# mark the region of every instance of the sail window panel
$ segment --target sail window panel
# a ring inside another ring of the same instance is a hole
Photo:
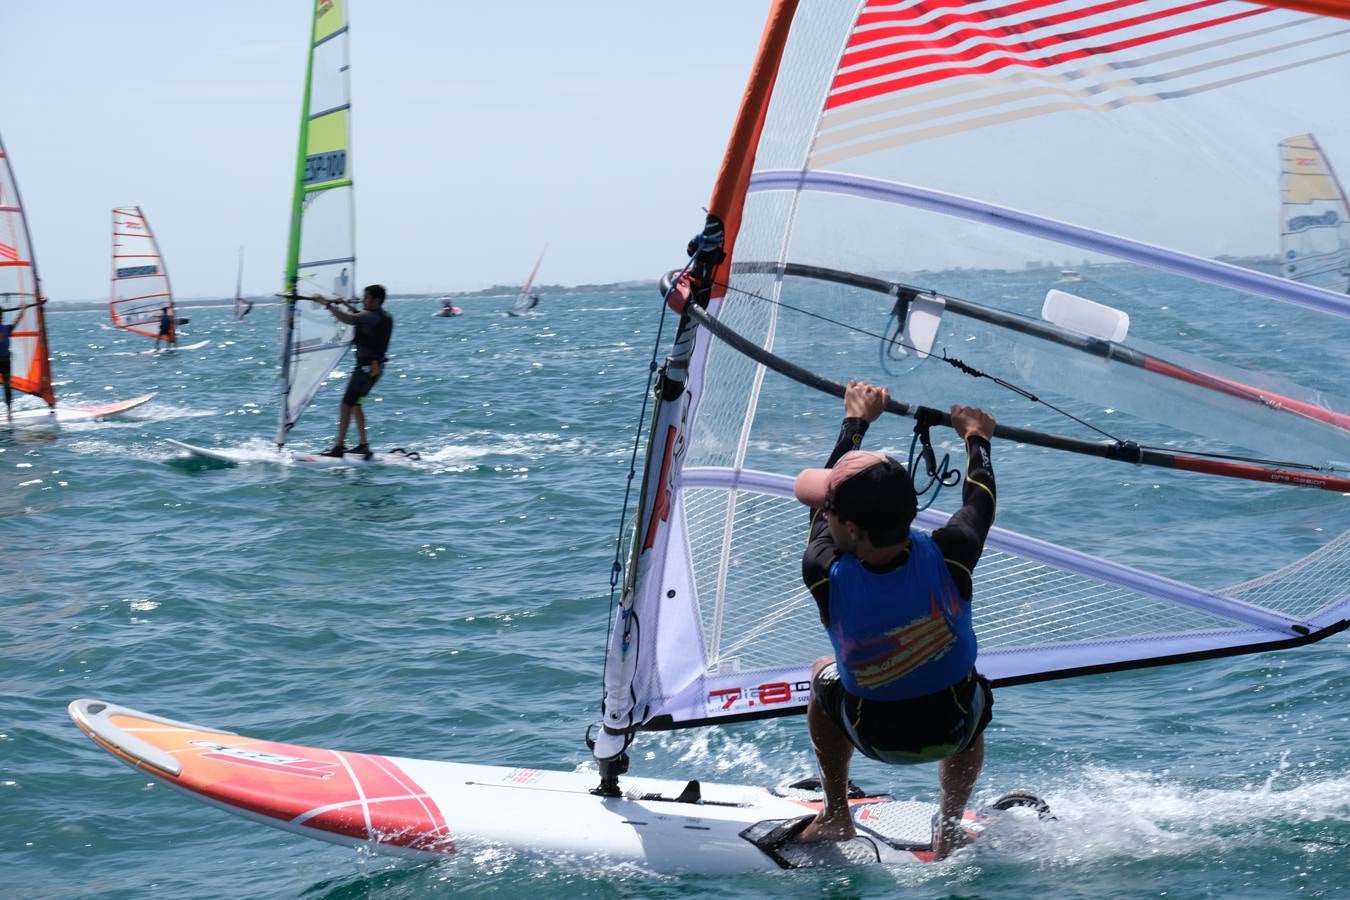
[[[801,555],[805,540],[807,510],[795,501],[749,491],[730,491],[714,488],[684,490],[686,519],[706,651],[712,668],[722,671],[740,671],[787,665],[829,653],[829,643],[821,627],[816,605],[801,580]]]
[[[311,77],[309,115],[314,116],[332,108],[344,106],[350,102],[348,70],[349,54],[348,34],[344,33],[324,41],[322,34],[318,37],[313,52],[313,73]]]
[[[300,249],[298,290],[303,295],[319,295],[330,298],[348,298],[354,296],[354,264],[351,259],[354,240],[353,211],[353,189],[350,185],[307,194],[305,198]]]
[[[1099,257],[1090,261],[1090,277],[1068,288],[1085,298],[1125,311],[1132,320],[1125,346],[1214,378],[1179,377],[1165,365],[1127,365],[1094,352],[947,312],[943,316],[934,355],[946,354],[1033,391],[1054,391],[1103,409],[1122,410],[1192,434],[1200,422],[1228,444],[1266,455],[1319,464],[1350,460],[1349,404],[1319,371],[1326,336],[1350,339],[1350,320],[1299,308],[1171,274]],[[786,258],[791,261],[901,280],[1038,322],[1046,291],[1056,286],[1057,266],[1032,273],[1029,263],[1083,255],[1058,243],[932,213],[843,197],[814,194],[800,196]],[[762,275],[733,275],[730,297],[743,306],[772,306],[775,299],[798,308],[779,312],[772,337],[778,354],[836,379],[879,377],[895,391],[904,383],[943,378],[963,394],[984,388],[967,377],[965,386],[939,372],[945,366],[896,352],[881,356],[894,298],[858,289],[842,292],[806,279],[787,279],[779,292],[764,289]],[[1234,343],[1224,329],[1246,325],[1253,339]],[[909,399],[943,407],[961,396],[921,398],[907,391]],[[1292,414],[1298,403],[1331,411],[1333,416]],[[776,260],[738,252],[740,262]],[[750,290],[742,290],[740,278],[755,279]],[[984,265],[950,265],[958,258]],[[1224,380],[1259,391],[1236,390]],[[994,269],[1028,273],[1011,277]]]

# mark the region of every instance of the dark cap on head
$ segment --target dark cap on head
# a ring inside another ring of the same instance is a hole
[[[800,501],[813,507],[822,507],[828,501],[833,514],[866,530],[872,543],[879,546],[889,546],[903,541],[917,512],[917,500],[910,474],[901,463],[884,454],[864,451],[847,452],[831,469],[807,469],[800,473],[794,484],[794,493]]]

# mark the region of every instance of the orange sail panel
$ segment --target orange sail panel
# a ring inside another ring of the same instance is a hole
[[[110,309],[112,324],[116,327],[172,344],[176,339],[176,311],[168,275],[157,241],[141,207],[116,207],[112,212],[112,271]],[[161,319],[166,312],[168,316],[167,335],[162,338]]]
[[[9,336],[11,387],[15,390],[37,396],[51,405],[55,404],[39,280],[24,212],[7,152],[0,142],[0,305],[5,311],[0,317],[0,323],[15,326]]]

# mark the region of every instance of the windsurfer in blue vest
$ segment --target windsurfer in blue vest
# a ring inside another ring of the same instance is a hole
[[[363,291],[363,309],[359,312],[346,300],[327,301],[329,311],[339,320],[355,327],[353,344],[356,354],[356,365],[342,399],[335,445],[321,455],[339,458],[349,452],[370,460],[374,453],[369,449],[363,402],[381,375],[392,333],[393,319],[383,308],[387,289],[382,285],[368,285]],[[345,438],[350,422],[354,417],[358,431],[359,445],[349,451],[345,446]],[[339,305],[347,307],[345,312]]]
[[[798,841],[846,841],[856,834],[847,803],[849,761],[855,748],[872,759],[895,765],[939,761],[940,812],[934,828],[933,855],[940,860],[966,842],[960,821],[984,759],[983,731],[991,718],[993,698],[987,681],[975,671],[976,640],[971,621],[972,574],[995,516],[995,487],[989,449],[995,420],[981,409],[953,406],[952,426],[965,441],[968,457],[962,508],[932,534],[911,527],[918,504],[910,474],[900,463],[883,454],[858,450],[869,425],[884,412],[887,390],[853,380],[845,393],[845,419],[826,468],[804,470],[795,481],[796,498],[811,507],[810,537],[803,559],[803,577],[816,601],[836,655],[815,660],[807,724],[821,772],[825,803],[818,815],[801,830]]]
[[[13,308],[0,308],[0,381],[3,381],[3,388],[7,421],[12,421],[11,351],[10,344],[11,335],[18,326],[19,317],[12,323],[6,323],[4,319],[5,315],[10,312],[20,312],[33,304],[24,304]]]

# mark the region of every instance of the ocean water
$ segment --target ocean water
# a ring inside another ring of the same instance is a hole
[[[185,720],[293,743],[465,762],[569,770],[590,766],[582,734],[598,713],[611,558],[660,302],[644,293],[546,298],[536,318],[506,318],[507,299],[467,302],[464,318],[432,319],[433,301],[395,301],[394,355],[370,407],[374,444],[419,450],[420,466],[320,471],[187,461],[161,439],[266,450],[275,426],[275,306],[234,325],[227,308],[191,309],[188,341],[211,339],[200,352],[134,356],[147,342],[102,328],[102,312],[53,312],[48,319],[59,395],[68,403],[101,402],[154,390],[159,396],[132,417],[49,432],[0,432],[0,896],[397,898],[431,896],[716,896],[1111,897],[1340,897],[1350,890],[1350,645],[1343,635],[1298,650],[1000,690],[976,802],[1020,786],[1047,798],[1059,821],[1024,825],[941,864],[893,869],[786,872],[716,881],[489,853],[415,865],[295,837],[204,807],[124,767],[73,727],[64,708],[72,698],[94,697]],[[1009,524],[1054,527],[1097,534],[1098,550],[1138,554],[1218,584],[1243,576],[1261,542],[1242,533],[1220,542],[1165,529],[1150,544],[1117,525],[1126,517],[1174,512],[1195,497],[1187,475],[1123,472],[1112,491],[1077,492],[1060,462],[996,444],[995,461]],[[639,737],[634,773],[772,784],[813,774],[804,719],[798,718]],[[933,768],[890,769],[857,764],[854,781],[902,796],[933,797]],[[293,435],[295,445],[317,449],[331,441],[341,379],[334,379]],[[827,450],[835,425],[819,418],[819,445]]]

